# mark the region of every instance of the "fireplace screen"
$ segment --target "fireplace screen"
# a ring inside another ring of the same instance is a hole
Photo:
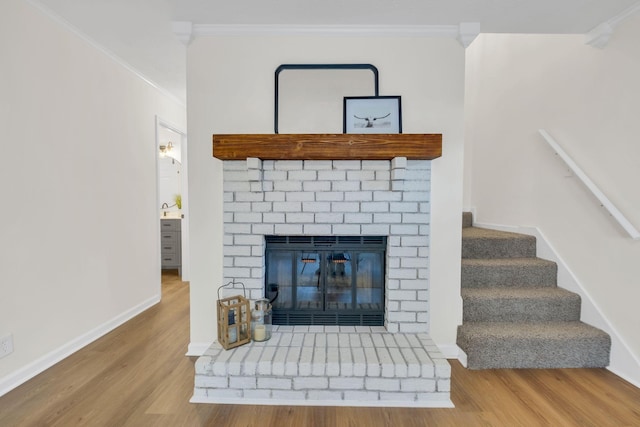
[[[386,237],[372,236],[267,236],[266,257],[266,294],[273,302],[273,323],[284,325],[384,325],[384,290]]]

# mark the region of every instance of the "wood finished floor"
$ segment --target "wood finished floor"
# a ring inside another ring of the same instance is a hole
[[[640,390],[604,369],[468,371],[456,361],[452,361],[452,398],[456,409],[421,409],[208,405],[188,403],[193,387],[193,366],[195,358],[184,357],[189,339],[189,295],[188,284],[181,282],[175,274],[164,274],[162,302],[24,384],[0,398],[0,426],[265,426],[536,426],[640,426]]]

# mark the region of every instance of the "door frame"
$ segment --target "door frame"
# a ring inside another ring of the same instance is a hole
[[[164,128],[180,135],[180,149],[182,169],[181,178],[181,196],[182,200],[181,243],[181,281],[190,281],[189,221],[188,173],[188,161],[187,134],[181,128],[170,122],[156,115],[155,122],[156,135],[154,149],[154,153],[156,160],[156,206],[157,208],[156,213],[158,244],[158,259],[161,264],[160,245],[160,229],[159,212],[160,200],[159,177],[159,161],[160,129]]]

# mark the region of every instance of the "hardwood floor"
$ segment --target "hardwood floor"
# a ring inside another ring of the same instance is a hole
[[[187,403],[193,391],[193,365],[195,358],[184,357],[189,340],[189,295],[188,284],[181,282],[175,274],[164,274],[162,302],[24,384],[0,398],[0,426],[319,426],[607,426],[640,426],[640,390],[604,369],[510,370],[468,371],[456,361],[452,361],[452,398],[456,409],[420,409],[207,405]]]

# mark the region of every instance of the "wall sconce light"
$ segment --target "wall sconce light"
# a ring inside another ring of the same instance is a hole
[[[172,142],[169,141],[167,145],[160,145],[159,147],[160,153],[160,157],[166,157],[171,150],[173,149],[173,145]]]

